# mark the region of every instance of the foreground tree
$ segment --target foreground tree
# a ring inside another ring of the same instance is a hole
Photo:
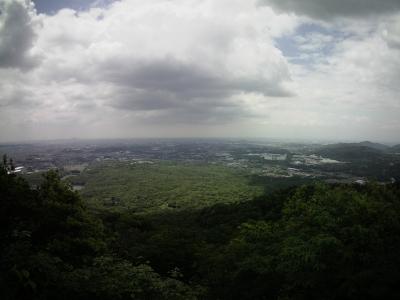
[[[107,244],[111,236],[107,237],[100,220],[89,214],[77,193],[73,192],[69,186],[63,182],[54,170],[45,174],[44,182],[36,189],[31,189],[23,179],[12,174],[9,163],[6,159],[0,167],[0,299],[88,299],[92,298],[103,299],[195,299],[195,293],[186,285],[174,278],[162,277],[146,264],[137,265],[115,256]]]
[[[282,218],[277,222],[259,221],[242,224],[239,234],[231,243],[226,251],[234,256],[234,282],[242,286],[238,289],[232,288],[241,299],[263,299],[268,295],[273,298],[302,299],[400,299],[400,293],[400,216],[400,194],[398,188],[381,186],[371,184],[358,191],[353,187],[340,187],[332,188],[325,185],[299,188],[293,196],[287,200],[282,211]]]

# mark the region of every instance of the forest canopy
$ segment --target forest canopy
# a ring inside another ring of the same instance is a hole
[[[286,189],[248,201],[214,205],[206,208],[161,212],[138,215],[128,210],[115,212],[93,210],[87,207],[78,194],[53,171],[46,173],[42,184],[33,190],[22,178],[12,174],[12,163],[5,159],[0,169],[0,299],[267,299],[399,299],[400,293],[400,186],[396,184],[379,185],[371,183],[364,186],[316,184]]]

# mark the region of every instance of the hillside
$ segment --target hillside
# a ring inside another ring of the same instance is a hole
[[[0,167],[0,235],[0,298],[5,300],[18,299],[83,299],[156,299],[160,300],[231,299],[251,300],[262,299],[399,299],[400,295],[400,225],[400,186],[395,184],[358,186],[318,184],[289,189],[248,201],[214,205],[203,209],[190,209],[138,215],[128,210],[117,212],[103,210],[94,212],[86,208],[79,196],[60,180],[56,172],[47,173],[41,186],[33,191],[23,179],[6,173],[11,169]]]
[[[380,143],[376,143],[368,141],[362,141],[364,142],[356,143],[353,145],[358,145],[363,146],[377,150],[384,151],[386,151],[390,149],[390,147],[386,145]]]
[[[345,143],[333,144],[325,146],[317,150],[317,154],[322,156],[331,158],[339,160],[372,160],[381,157],[385,154],[380,148],[375,146],[371,147],[369,142],[367,143]]]

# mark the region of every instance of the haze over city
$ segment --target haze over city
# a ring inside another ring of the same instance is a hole
[[[146,0],[96,1],[0,0],[0,142],[51,139],[86,138],[183,137],[277,137],[285,139],[370,140],[396,144],[400,141],[400,0],[302,0],[196,0]]]

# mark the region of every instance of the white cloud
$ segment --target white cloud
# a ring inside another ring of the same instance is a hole
[[[13,80],[17,87],[22,79],[26,84],[31,102],[40,102],[40,109],[29,108],[32,121],[55,123],[61,119],[70,119],[72,126],[85,123],[84,119],[95,120],[95,113],[99,118],[106,113],[110,119],[112,114],[117,124],[121,119],[119,115],[130,116],[139,122],[146,115],[146,122],[172,122],[222,123],[251,114],[251,109],[244,106],[240,98],[253,93],[275,97],[290,96],[292,92],[287,87],[290,77],[286,61],[279,50],[274,46],[273,38],[294,29],[299,20],[285,15],[277,16],[268,8],[258,8],[253,1],[215,1],[211,0],[195,1],[180,0],[174,1],[156,0],[148,1],[127,0],[116,2],[106,8],[95,8],[82,12],[64,9],[51,16],[41,14],[28,17],[32,12],[30,7],[18,1],[19,9],[25,8],[23,28],[33,34],[33,28],[38,39],[27,38],[26,46],[22,53],[32,52],[41,57],[41,63],[34,69]],[[9,107],[18,102],[14,100],[15,96],[2,96],[0,100]],[[33,19],[41,25],[36,27],[29,26]],[[6,56],[4,62],[11,63]]]
[[[273,116],[273,122],[278,125],[279,119],[289,119],[308,129],[311,135],[315,135],[314,131],[317,126],[321,130],[317,135],[332,138],[336,136],[357,139],[357,136],[371,139],[386,140],[395,140],[400,138],[399,133],[400,127],[388,126],[388,124],[398,124],[397,120],[400,113],[400,87],[400,49],[393,47],[393,42],[386,39],[390,34],[385,34],[397,24],[400,14],[383,22],[371,23],[359,34],[352,34],[344,38],[336,39],[334,46],[329,55],[324,55],[322,60],[318,60],[310,66],[290,65],[297,95],[295,107],[291,103],[289,108],[282,106]],[[301,45],[304,43],[314,50],[315,40],[307,37],[305,41],[301,40]],[[348,23],[340,29],[360,25],[356,21],[352,24]],[[395,31],[390,30],[392,39],[396,39]]]
[[[300,9],[310,17],[301,18],[289,13],[277,14],[267,6],[259,6],[259,0],[174,0],[126,0],[115,2],[105,7],[79,12],[66,8],[52,15],[36,14],[30,2],[19,0],[0,0],[2,9],[0,35],[0,140],[24,138],[65,137],[77,136],[88,137],[166,135],[170,136],[211,135],[267,136],[394,139],[398,137],[400,58],[400,16],[393,13],[383,18],[370,19],[361,17],[369,14],[363,7],[360,12],[348,12],[345,20],[323,23],[325,31],[296,34],[299,24],[321,24],[316,13],[307,13],[312,3],[318,11],[323,7],[310,0]],[[283,36],[293,37],[301,57],[310,58],[307,64],[300,65],[288,62],[276,45],[276,39]],[[344,16],[334,4],[329,6],[334,16]],[[17,13],[23,18],[9,19]],[[386,15],[387,10],[381,9],[378,13]]]

